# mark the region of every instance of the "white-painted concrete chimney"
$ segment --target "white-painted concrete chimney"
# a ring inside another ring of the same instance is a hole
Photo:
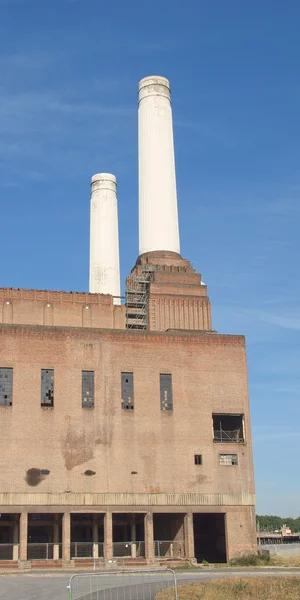
[[[169,82],[166,78],[158,76],[151,76],[142,79],[139,83],[138,135],[139,177],[139,255],[147,252],[163,250],[180,253],[177,200],[174,149],[172,114],[170,99],[170,87]]]
[[[120,297],[120,277],[119,254],[118,217],[116,186],[116,176],[106,173],[100,173],[93,176],[91,182],[90,232],[90,278],[89,289],[90,293],[95,293],[110,294],[116,297]],[[120,304],[120,299],[115,297],[114,304]]]

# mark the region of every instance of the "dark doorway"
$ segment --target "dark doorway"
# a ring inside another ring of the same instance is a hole
[[[205,513],[193,515],[194,527],[194,533],[195,555],[198,563],[204,560],[213,563],[226,563],[226,550],[225,527],[225,514]]]

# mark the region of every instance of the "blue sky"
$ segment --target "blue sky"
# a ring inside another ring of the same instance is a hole
[[[214,328],[223,333],[245,333],[247,340],[258,512],[296,516],[300,515],[299,449],[300,445],[300,344],[299,271],[300,159],[300,88],[299,69],[300,47],[300,4],[298,0],[193,0],[151,0],[150,4],[135,0],[103,2],[97,0],[0,0],[0,104],[1,286],[79,290],[88,290],[89,202],[90,177],[94,172],[108,171],[117,174],[119,209],[122,282],[137,258],[137,81],[150,74],[166,75],[171,81],[172,93],[182,255],[191,260],[207,284],[212,304]]]

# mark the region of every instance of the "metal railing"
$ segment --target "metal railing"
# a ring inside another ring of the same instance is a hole
[[[243,432],[239,429],[237,430],[225,431],[221,429],[216,429],[218,430],[214,430],[214,442],[227,443],[225,442],[236,443],[244,443],[244,439]]]
[[[71,559],[84,558],[96,558],[104,556],[104,546],[103,542],[94,543],[92,542],[71,542]]]
[[[145,541],[129,541],[125,542],[113,542],[113,557],[117,558],[119,557],[124,558],[122,557],[140,558],[145,557]]]
[[[1,543],[0,546],[0,560],[13,560],[13,552],[14,544],[10,543]]]
[[[50,543],[28,543],[27,548],[27,560],[47,560],[60,559],[62,556],[62,545],[57,543],[58,544]]]
[[[116,570],[81,574],[74,575],[70,578],[68,588],[69,600],[151,600],[158,594],[164,590],[164,600],[178,600],[177,581],[176,576],[174,571],[170,569],[147,569],[135,570],[131,570],[114,571]]]
[[[173,540],[169,541],[163,540],[155,540],[154,543],[154,557],[170,558],[174,557],[175,558],[181,558],[185,557],[185,553],[184,542],[183,540]]]

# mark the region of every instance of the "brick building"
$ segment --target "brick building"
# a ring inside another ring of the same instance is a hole
[[[184,558],[222,562],[244,551],[256,551],[254,487],[245,344],[244,336],[220,334],[212,330],[210,305],[206,287],[189,262],[172,249],[142,252],[126,282],[126,300],[118,305],[112,295],[0,288],[0,559],[25,561],[44,558],[66,561],[82,557],[145,559]]]

